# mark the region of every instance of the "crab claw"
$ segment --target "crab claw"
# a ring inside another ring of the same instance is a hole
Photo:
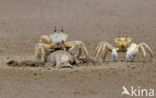
[[[118,57],[117,50],[118,52],[118,48],[116,49],[115,47],[112,51],[112,59],[115,61],[117,61]]]
[[[126,61],[128,62],[131,57],[131,60],[129,61],[133,62],[135,60],[136,56],[134,56],[126,54]]]
[[[138,55],[139,51],[142,51],[144,57],[146,57],[146,54],[145,47],[151,56],[152,59],[153,56],[152,51],[149,46],[145,43],[141,43],[137,45],[138,44],[132,43],[131,45],[127,50],[126,56],[126,60],[129,61],[130,57],[132,62],[134,61],[136,56]]]

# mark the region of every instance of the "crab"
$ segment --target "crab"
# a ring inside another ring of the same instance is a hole
[[[77,58],[73,56],[75,55],[73,55],[67,51],[63,50],[60,50],[56,51],[52,53],[51,53],[46,57],[46,61],[50,63],[50,65],[53,64],[51,65],[58,69],[64,67],[72,68],[74,63],[78,63],[76,62],[77,60]]]
[[[63,30],[63,25],[61,28],[61,32],[57,32],[56,27],[55,25],[54,32],[55,33],[48,35],[41,35],[39,43],[36,45],[35,50],[35,56],[38,62],[43,62],[47,61],[45,59],[45,57],[51,53],[56,51],[59,50],[64,50],[70,52],[74,49],[77,48],[79,49],[79,53],[78,53],[77,57],[80,57],[82,55],[82,51],[87,59],[88,55],[88,51],[85,45],[82,41],[77,40],[73,41],[68,41],[68,34],[64,33]]]
[[[119,37],[114,39],[115,45],[116,43],[116,47],[115,47],[106,41],[99,42],[101,43],[97,46],[96,51],[96,58],[98,57],[100,52],[102,52],[102,57],[104,62],[106,56],[108,52],[111,52],[112,58],[115,61],[117,61],[118,57],[118,52],[126,52],[126,61],[131,61],[133,62],[138,54],[140,50],[141,51],[142,51],[144,57],[146,57],[146,53],[145,48],[148,51],[152,59],[153,55],[152,51],[151,49],[148,44],[147,44],[143,42],[139,44],[136,44],[133,40],[133,39],[128,37],[126,33],[124,37],[120,37],[119,35]]]

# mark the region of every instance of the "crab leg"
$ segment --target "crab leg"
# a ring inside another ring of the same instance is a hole
[[[97,58],[99,54],[102,50],[103,45],[104,47],[104,42],[103,41],[101,42],[100,43],[96,49],[96,56]]]
[[[82,51],[84,52],[86,57],[88,57],[88,51],[84,43],[80,41],[73,41],[65,43],[65,47],[69,48],[69,51],[73,51],[72,50],[77,47],[79,48],[79,52],[78,56],[80,56]]]
[[[55,47],[55,44],[51,44],[39,43],[36,47],[35,51],[35,55],[38,60],[42,62],[43,62],[45,61],[44,57],[45,59],[45,50],[51,49]]]
[[[104,61],[105,59],[105,58],[108,52],[108,49],[106,49],[106,45],[103,45],[102,52],[102,57]]]
[[[102,56],[104,61],[106,56],[108,52],[108,51],[112,52],[112,57],[115,62],[117,59],[117,50],[119,49],[114,48],[111,44],[105,41],[101,41],[103,42],[99,42],[101,43],[97,46],[96,51],[96,57],[98,57],[100,52],[102,52]]]
[[[51,44],[52,43],[50,39],[47,35],[41,35],[40,39],[40,43]]]
[[[146,57],[146,53],[144,47],[139,45],[138,47],[139,51],[142,51],[144,57]]]
[[[143,47],[146,48],[149,53],[151,57],[152,58],[153,58],[153,54],[151,48],[149,47],[150,46],[145,43],[141,43],[137,46],[139,47]],[[144,53],[145,53],[145,52],[144,51]],[[145,54],[145,56],[146,56],[146,55]]]

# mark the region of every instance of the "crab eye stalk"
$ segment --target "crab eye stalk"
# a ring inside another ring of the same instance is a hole
[[[56,27],[55,25],[54,28],[54,32],[57,32]]]
[[[61,28],[61,32],[63,33],[63,25]]]

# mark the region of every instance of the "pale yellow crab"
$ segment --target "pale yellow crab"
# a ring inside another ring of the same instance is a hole
[[[64,33],[63,31],[63,27],[62,25],[61,32],[57,32],[56,28],[55,26],[54,33],[49,35],[50,36],[46,35],[42,35],[40,38],[40,41],[37,45],[35,49],[35,56],[39,62],[45,62],[45,56],[48,54],[46,53],[50,53],[53,52],[57,50],[61,50],[72,51],[75,47],[79,49],[79,53],[78,56],[80,56],[82,51],[83,51],[86,57],[88,57],[88,53],[87,49],[85,45],[82,41],[68,41],[68,34]]]
[[[96,51],[96,57],[98,57],[100,52],[102,52],[102,56],[104,61],[105,59],[105,58],[108,52],[112,52],[112,57],[114,61],[117,61],[118,55],[117,51],[118,52],[126,52],[126,59],[128,62],[131,57],[131,61],[135,61],[134,60],[137,55],[139,51],[142,51],[144,57],[146,56],[145,47],[150,54],[152,59],[153,56],[152,51],[149,46],[145,43],[144,42],[139,44],[134,43],[132,38],[128,38],[127,34],[126,33],[124,37],[120,37],[119,35],[119,37],[114,39],[114,41],[116,45],[116,47],[115,47],[109,43],[105,41],[100,42],[100,43],[97,48]]]

